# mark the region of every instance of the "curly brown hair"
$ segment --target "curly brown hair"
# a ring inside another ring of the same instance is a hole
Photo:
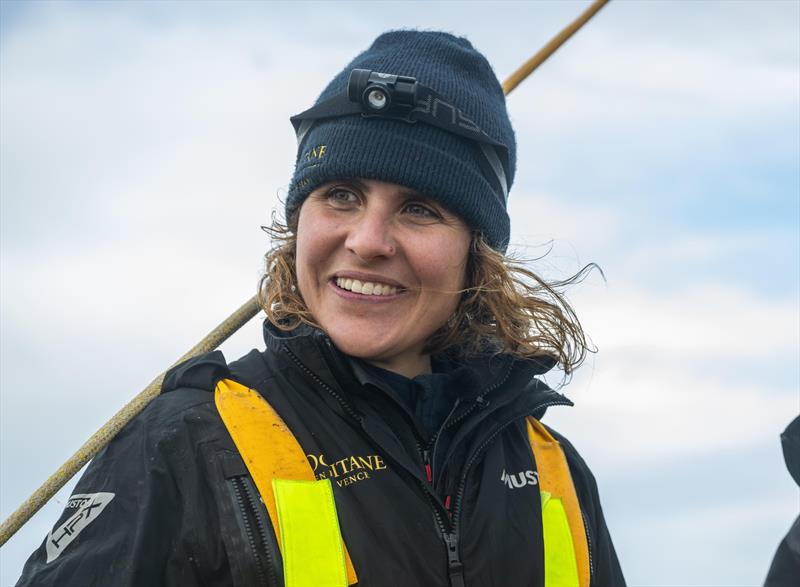
[[[592,269],[600,269],[594,264],[587,265],[574,275],[562,281],[545,281],[527,267],[529,262],[494,250],[479,233],[473,233],[467,268],[467,286],[461,291],[462,299],[455,312],[442,327],[432,335],[426,346],[426,353],[456,352],[465,355],[485,353],[507,353],[518,358],[549,357],[556,361],[567,377],[582,363],[588,352],[594,352],[573,309],[562,293],[567,286],[581,282]],[[265,254],[265,272],[259,283],[258,300],[269,321],[281,330],[290,331],[302,324],[318,327],[299,291],[296,272],[297,214],[286,224],[273,215],[271,227],[262,227],[272,238],[272,248]]]

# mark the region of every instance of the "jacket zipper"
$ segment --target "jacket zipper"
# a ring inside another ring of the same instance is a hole
[[[431,508],[441,537],[447,549],[448,569],[449,582],[451,587],[465,587],[463,575],[463,564],[461,563],[458,548],[458,537],[449,519],[446,520],[441,514],[439,504],[437,504],[432,493],[432,488],[429,481],[427,485],[420,480],[423,492]],[[426,467],[426,473],[430,468]]]
[[[422,456],[423,463],[423,467],[425,472],[428,483],[432,486],[433,482],[432,465],[430,461],[430,453],[428,449],[421,449],[419,443],[417,445],[420,452]]]
[[[297,366],[342,405],[343,409],[353,418],[357,421],[361,422],[361,417],[339,393],[321,379],[302,362],[288,347],[284,345],[283,348]]]
[[[280,587],[275,560],[270,551],[270,545],[274,544],[272,536],[267,526],[268,521],[262,509],[258,507],[259,498],[256,493],[251,480],[246,474],[227,479],[232,491],[241,514],[246,535],[255,563],[258,580],[257,585],[268,587]]]

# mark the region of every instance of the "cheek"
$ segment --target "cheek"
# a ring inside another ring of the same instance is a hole
[[[322,248],[330,246],[330,241],[335,239],[335,235],[339,229],[338,223],[326,213],[319,203],[315,201],[309,201],[310,195],[300,210],[297,227],[298,250],[301,246],[311,255]]]
[[[457,242],[453,243],[448,247],[442,247],[445,268],[443,272],[454,287],[458,289],[466,288],[468,259],[471,240],[469,234],[465,231],[460,237]]]
[[[313,213],[307,213],[305,206],[301,211],[297,231],[296,264],[296,273],[301,295],[308,301],[309,290],[317,280],[317,273],[324,258],[325,243],[322,235],[326,234],[324,230],[320,230]]]
[[[299,225],[298,227],[295,262],[295,270],[297,277],[298,285],[300,288],[302,295],[304,287],[304,283],[307,278],[308,273],[307,268],[309,264],[308,257],[308,245],[303,237],[304,231],[301,231]]]
[[[450,241],[436,244],[427,250],[436,252],[423,260],[426,281],[432,290],[447,292],[446,297],[453,298],[452,303],[456,305],[462,293],[454,293],[466,287],[467,275],[467,261],[469,245],[469,241],[460,240],[454,243]]]

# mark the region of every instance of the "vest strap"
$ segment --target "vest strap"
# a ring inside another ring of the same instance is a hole
[[[314,473],[302,448],[281,418],[259,393],[229,379],[221,379],[215,388],[215,403],[219,413],[258,489],[276,533],[284,564],[286,587],[297,587],[301,585],[353,585],[359,581],[343,539],[338,540],[346,571],[346,583],[321,582],[315,577],[313,582],[289,583],[290,578],[305,581],[305,575],[295,573],[290,577],[287,571],[291,566],[286,559],[296,560],[297,525],[321,531],[321,519],[326,518],[328,526],[323,533],[329,534],[331,522],[335,523],[336,536],[340,536],[330,480],[326,480],[329,493],[322,489],[326,484],[317,485]],[[317,567],[325,577],[338,577],[340,565],[327,566],[335,557],[328,552],[320,558],[310,548],[306,553],[315,558],[312,563],[303,563],[308,567]],[[273,480],[303,481],[303,486],[315,489],[296,489],[301,486],[283,487],[280,494],[287,499],[278,506]],[[314,511],[322,512],[312,525],[294,520],[305,520],[313,500]],[[280,509],[291,528],[287,544]],[[311,545],[307,541],[301,551]]]
[[[559,443],[539,421],[529,416],[527,422],[528,435],[539,473],[539,486],[542,499],[542,511],[545,565],[545,587],[588,587],[590,579],[588,544],[579,503],[567,462]]]

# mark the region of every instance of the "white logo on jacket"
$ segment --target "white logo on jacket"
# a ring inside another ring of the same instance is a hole
[[[67,504],[67,509],[77,508],[77,511],[61,524],[49,533],[46,542],[47,564],[56,559],[71,542],[76,538],[79,533],[95,520],[116,495],[107,491],[89,494],[75,494],[70,497]]]
[[[501,477],[501,481],[510,489],[520,488],[529,485],[538,485],[538,472],[531,470],[524,471],[514,474],[507,474],[504,468]]]

